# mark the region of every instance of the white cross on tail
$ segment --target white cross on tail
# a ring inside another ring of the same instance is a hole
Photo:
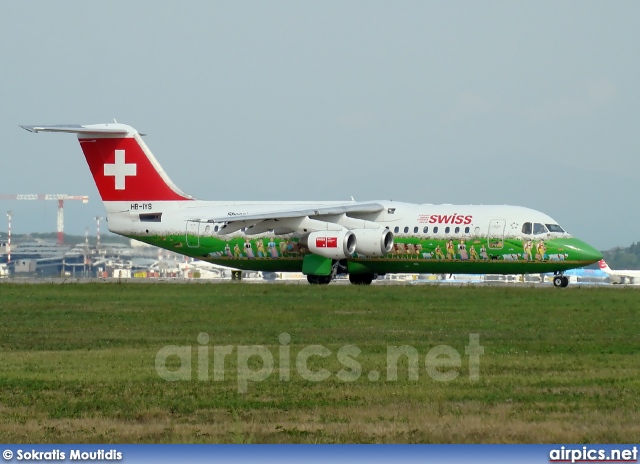
[[[137,165],[134,163],[130,164],[126,164],[125,159],[125,150],[115,150],[115,164],[104,164],[104,176],[115,176],[115,190],[125,190],[126,180],[126,176],[137,176]]]

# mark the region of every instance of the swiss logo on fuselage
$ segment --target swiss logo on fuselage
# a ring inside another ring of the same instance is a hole
[[[337,248],[337,241],[338,243],[337,237],[316,237],[316,247],[319,248]]]
[[[436,214],[428,215],[420,215],[417,221],[421,223],[438,224],[467,225],[473,222],[473,215],[461,215],[454,213],[455,214],[440,215]]]

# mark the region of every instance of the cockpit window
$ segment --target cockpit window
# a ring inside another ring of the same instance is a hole
[[[546,233],[548,232],[547,227],[546,229],[545,225],[538,223],[534,223],[533,229],[533,233],[534,235]]]
[[[527,235],[532,233],[532,224],[529,222],[527,222],[523,224],[522,229],[522,233]]]
[[[561,233],[565,233],[564,229],[560,226],[557,224],[546,224],[547,229],[548,227],[549,232]]]

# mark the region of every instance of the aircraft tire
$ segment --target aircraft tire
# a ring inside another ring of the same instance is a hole
[[[557,275],[558,276],[554,276],[553,281],[554,286],[557,287],[562,287],[563,281],[563,276]]]
[[[370,285],[374,279],[374,275],[368,274],[349,274],[349,280],[351,284],[358,285]]]
[[[566,288],[568,286],[569,282],[569,278],[565,276],[562,276],[562,281],[561,286],[562,288]]]

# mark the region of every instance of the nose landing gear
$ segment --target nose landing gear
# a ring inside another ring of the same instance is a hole
[[[554,276],[553,281],[554,286],[563,288],[567,287],[569,283],[569,278],[561,274],[558,274]]]

